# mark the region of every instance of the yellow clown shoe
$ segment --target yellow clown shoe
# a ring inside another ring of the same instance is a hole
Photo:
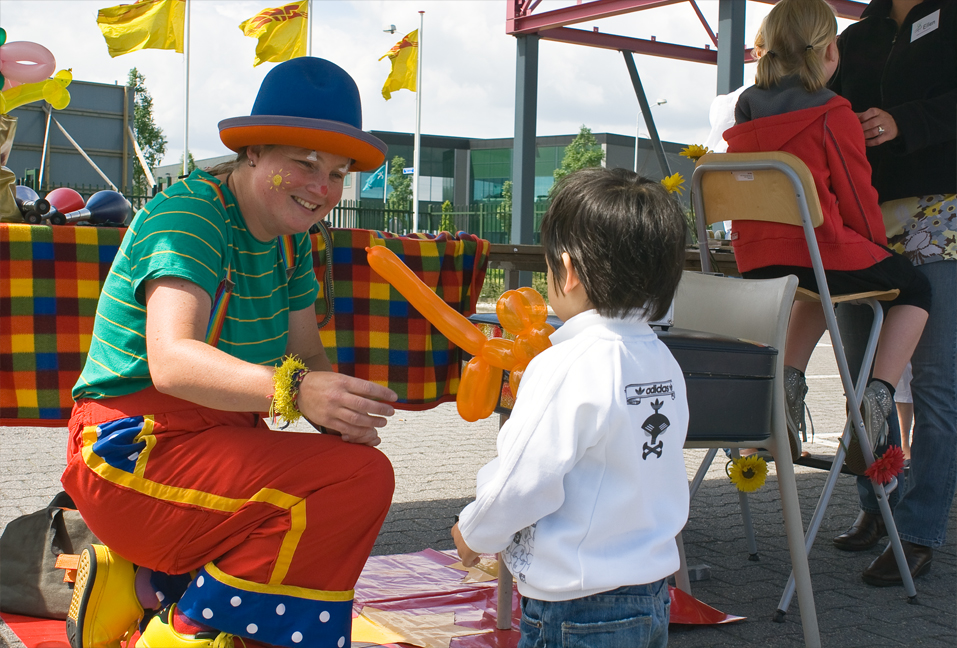
[[[71,648],[120,648],[120,641],[131,636],[144,612],[135,592],[135,566],[103,545],[88,545],[80,553],[73,593],[66,621],[67,635]]]
[[[194,635],[182,635],[173,628],[172,619],[176,604],[172,604],[152,618],[136,643],[134,648],[234,648],[233,635],[217,631],[201,632]]]

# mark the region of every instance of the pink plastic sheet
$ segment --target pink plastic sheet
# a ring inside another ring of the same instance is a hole
[[[455,625],[491,631],[483,634],[456,637],[450,640],[451,648],[500,648],[518,646],[520,614],[517,591],[513,591],[512,608],[512,630],[497,631],[497,582],[493,581],[481,583],[463,582],[464,572],[448,567],[459,560],[449,553],[427,549],[419,553],[370,557],[356,586],[355,605],[356,615],[367,606],[380,610],[398,611],[404,610],[412,614],[434,614],[442,612],[455,612]],[[672,598],[671,624],[711,625],[739,621],[745,618],[723,613],[674,588],[668,588]],[[386,644],[398,647],[407,644]]]
[[[459,560],[451,554],[427,549],[417,553],[371,557],[367,562],[355,590],[354,614],[359,615],[365,607],[391,612],[404,612],[416,616],[454,613],[454,625],[460,628],[480,630],[484,633],[450,638],[449,648],[514,648],[518,644],[520,615],[517,592],[512,592],[512,630],[497,630],[497,581],[463,582],[465,572],[448,567]],[[4,613],[0,616],[28,648],[68,648],[63,621],[31,618]],[[672,598],[671,623],[708,625],[739,621],[745,618],[725,614],[674,588],[668,588]],[[394,648],[403,648],[411,644],[376,644]],[[365,645],[354,640],[354,646]]]

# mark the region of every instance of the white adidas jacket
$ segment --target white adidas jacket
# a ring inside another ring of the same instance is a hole
[[[572,318],[550,337],[554,345],[533,359],[525,372],[511,416],[498,435],[498,457],[478,471],[477,498],[461,512],[459,526],[466,543],[476,552],[501,553],[523,596],[546,601],[570,600],[625,586],[655,582],[677,571],[680,563],[675,539],[688,518],[689,492],[683,452],[688,420],[686,390],[681,370],[671,354],[643,319],[607,319],[590,310]]]

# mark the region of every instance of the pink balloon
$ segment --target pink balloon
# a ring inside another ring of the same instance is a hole
[[[50,77],[54,71],[56,63],[53,54],[43,46],[33,42],[17,41],[0,46],[0,73],[7,79],[18,83],[30,83],[42,81]]]

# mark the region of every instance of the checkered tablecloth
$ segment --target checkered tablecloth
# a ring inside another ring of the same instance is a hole
[[[490,243],[470,235],[402,238],[367,230],[333,229],[334,317],[320,332],[331,360],[338,371],[387,385],[399,394],[399,408],[426,409],[456,396],[462,352],[454,346],[367,265],[365,247],[384,243],[452,307],[467,316],[473,313],[485,277]],[[72,409],[71,391],[83,366],[89,346],[98,296],[125,230],[117,228],[0,224],[0,425],[64,425]],[[321,235],[313,235],[315,271],[322,283],[325,277],[325,246]],[[323,320],[324,306],[317,306],[317,319]]]
[[[36,226],[23,224],[0,224],[0,424],[33,425],[59,425],[69,418],[73,403],[70,395],[89,350],[98,296],[126,229],[100,227]]]
[[[386,385],[399,394],[399,406],[405,409],[425,409],[456,397],[463,353],[424,318],[393,287],[369,267],[365,248],[383,244],[399,256],[406,265],[454,309],[466,316],[473,314],[484,282],[488,262],[489,242],[464,233],[456,237],[443,234],[436,238],[395,237],[386,233],[367,230],[333,229],[333,281],[335,293],[333,319],[320,331],[323,344],[337,371]],[[313,236],[315,270],[321,283],[325,280],[325,244],[318,234]],[[324,312],[320,305],[317,315],[321,322]]]

